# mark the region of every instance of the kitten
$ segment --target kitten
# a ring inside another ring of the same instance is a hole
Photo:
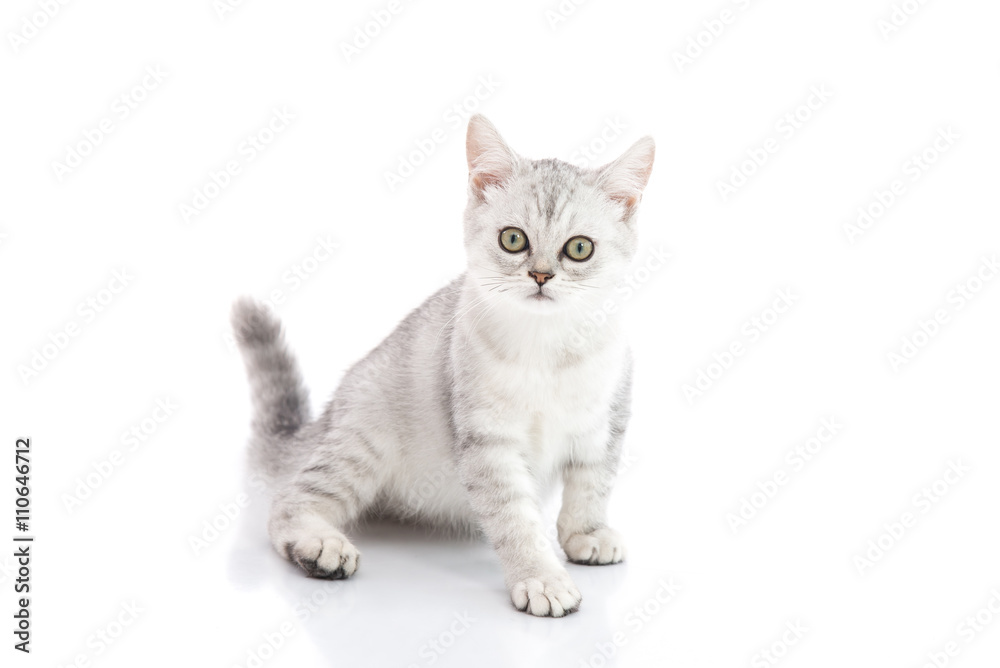
[[[636,252],[636,210],[652,169],[654,142],[648,137],[639,140],[618,159],[599,169],[582,169],[556,159],[530,160],[513,153],[489,121],[477,114],[468,125],[469,198],[463,221],[468,270],[409,314],[388,338],[348,371],[322,415],[310,422],[308,397],[297,364],[284,343],[279,321],[262,305],[246,298],[235,303],[231,320],[247,366],[255,409],[250,454],[275,487],[268,532],[277,551],[316,578],[349,578],[358,568],[359,552],[342,531],[365,514],[390,515],[453,527],[481,528],[498,553],[514,607],[534,615],[559,617],[577,609],[582,596],[545,537],[539,506],[540,495],[561,475],[564,487],[556,534],[570,562],[586,564],[618,564],[626,554],[620,535],[606,525],[606,509],[629,415],[631,358],[614,310],[601,327],[592,326],[588,315],[603,308]]]

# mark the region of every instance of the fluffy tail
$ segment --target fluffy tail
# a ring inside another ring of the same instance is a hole
[[[268,307],[248,297],[242,297],[233,305],[231,320],[235,337],[244,358],[250,385],[254,411],[252,426],[251,453],[259,470],[273,478],[280,476],[296,458],[293,436],[310,420],[309,398],[296,361],[285,344],[280,321]]]

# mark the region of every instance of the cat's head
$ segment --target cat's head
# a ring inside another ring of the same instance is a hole
[[[530,160],[513,152],[488,120],[479,114],[470,119],[467,138],[467,154],[469,165],[469,201],[465,216],[465,239],[469,277],[484,297],[540,313],[553,313],[601,302],[621,279],[632,260],[637,248],[636,212],[654,160],[654,142],[650,136],[640,139],[615,161],[595,169],[584,169],[556,159]]]

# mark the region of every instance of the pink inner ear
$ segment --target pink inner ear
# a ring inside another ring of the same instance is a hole
[[[621,203],[625,208],[627,213],[631,213],[639,204],[641,197],[641,192],[636,192],[635,187],[628,187],[632,184],[622,183],[612,185],[620,187],[614,188],[606,188],[607,196],[613,201]]]
[[[618,159],[605,167],[601,176],[602,187],[611,200],[622,203],[626,210],[626,214],[630,215],[638,205],[643,191],[650,177],[655,149],[651,139],[643,138],[638,141]]]
[[[470,170],[471,184],[474,190],[481,195],[486,188],[502,186],[513,174],[515,157],[492,124],[480,115],[475,115],[470,120],[466,142],[467,156]]]
[[[477,190],[481,191],[490,186],[500,186],[503,180],[496,174],[492,173],[479,173],[473,175],[472,180],[474,186]]]
[[[623,203],[627,209],[633,209],[637,205],[639,201],[639,197],[632,195],[627,196],[614,198]]]

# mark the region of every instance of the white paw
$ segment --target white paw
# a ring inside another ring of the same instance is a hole
[[[593,565],[602,565],[618,563],[625,558],[625,548],[621,537],[615,530],[605,527],[586,534],[581,533],[573,534],[566,539],[562,546],[569,560],[575,563]]]
[[[527,577],[515,583],[510,589],[511,599],[515,607],[532,615],[541,616],[561,617],[578,609],[582,597],[569,575],[564,571],[555,570]]]
[[[307,536],[286,542],[283,547],[287,558],[300,566],[311,577],[326,579],[344,579],[354,574],[358,567],[360,555],[357,549],[343,536],[332,535],[327,537]]]

